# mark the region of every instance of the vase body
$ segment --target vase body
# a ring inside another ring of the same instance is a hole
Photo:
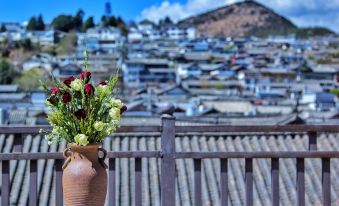
[[[83,206],[87,205],[92,206],[103,206],[105,202],[106,195],[107,189],[107,174],[104,161],[103,163],[104,158],[99,158],[99,150],[103,151],[99,146],[99,144],[93,144],[85,146],[70,145],[69,148],[71,154],[66,161],[64,166],[63,177],[63,186],[64,202],[66,206]]]

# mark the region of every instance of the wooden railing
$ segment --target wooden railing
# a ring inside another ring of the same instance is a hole
[[[245,202],[246,206],[253,206],[253,159],[262,158],[266,158],[271,159],[271,174],[272,206],[279,206],[279,160],[286,158],[295,158],[297,161],[296,165],[297,171],[296,177],[297,193],[297,205],[301,206],[305,205],[305,158],[322,158],[322,187],[323,205],[327,206],[331,206],[330,158],[339,158],[339,151],[317,151],[317,138],[319,133],[324,132],[339,133],[339,126],[322,126],[302,125],[274,126],[175,126],[175,118],[164,114],[161,126],[123,126],[116,132],[121,133],[139,133],[154,132],[161,133],[161,151],[136,151],[108,152],[109,165],[108,172],[109,177],[108,192],[108,205],[115,206],[115,189],[116,173],[115,162],[117,158],[135,158],[135,205],[138,206],[142,204],[142,189],[141,162],[142,158],[161,158],[161,206],[175,206],[175,184],[176,180],[175,159],[189,158],[194,159],[194,206],[202,206],[201,169],[202,159],[209,158],[217,158],[221,160],[220,174],[221,196],[221,205],[226,206],[228,202],[228,160],[234,158],[240,158],[245,159]],[[264,151],[258,152],[175,152],[175,137],[177,133],[270,133],[274,132],[287,132],[308,133],[309,141],[309,151],[268,152]],[[26,160],[30,162],[29,179],[29,205],[34,206],[38,204],[37,172],[38,174],[37,161],[41,159],[55,159],[56,193],[56,206],[63,206],[62,183],[62,167],[64,156],[60,153],[22,153],[23,138],[23,134],[37,134],[41,127],[0,127],[0,134],[14,134],[14,153],[0,153],[0,160],[2,163],[2,170],[1,205],[5,206],[9,205],[10,190],[10,171],[9,162],[12,160]],[[45,131],[51,129],[50,127],[44,127]]]

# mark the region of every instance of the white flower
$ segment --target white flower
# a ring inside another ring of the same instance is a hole
[[[79,79],[75,79],[70,85],[73,90],[77,91],[81,91],[83,86],[82,85],[82,81]]]
[[[99,85],[97,88],[98,95],[101,96],[106,96],[110,94],[111,92],[110,87],[106,85]]]
[[[44,139],[45,137],[45,140],[49,141],[51,138],[49,135],[45,135]]]
[[[89,142],[88,141],[88,137],[84,134],[80,134],[76,135],[74,139],[75,139],[75,143],[78,145],[82,146],[86,146]]]
[[[109,114],[111,118],[116,119],[120,119],[120,109],[114,108],[113,108],[109,110]]]
[[[112,98],[110,101],[110,103],[111,107],[115,107],[120,109],[121,108],[123,104],[120,99],[116,99]]]
[[[100,131],[102,131],[104,128],[105,124],[101,121],[96,121],[94,124],[94,126],[95,130]]]
[[[55,126],[54,125],[52,132],[53,134],[58,135],[60,133],[60,129],[62,128]]]

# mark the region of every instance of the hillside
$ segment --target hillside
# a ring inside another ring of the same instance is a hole
[[[264,37],[270,35],[282,35],[297,31],[297,28],[292,22],[282,16],[279,15],[272,10],[254,1],[244,1],[210,11],[196,16],[190,17],[179,22],[178,23],[179,27],[183,28],[192,27],[192,26],[196,28],[199,35],[226,36],[238,37],[253,36]]]

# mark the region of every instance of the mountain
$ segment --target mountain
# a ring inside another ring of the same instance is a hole
[[[210,11],[196,16],[190,17],[179,22],[178,23],[179,27],[184,28],[192,27],[196,28],[199,35],[223,36],[240,37],[253,36],[264,37],[270,35],[282,35],[296,32],[298,28],[290,21],[284,17],[279,15],[272,10],[259,3],[252,0],[245,0],[247,1],[236,3]]]

